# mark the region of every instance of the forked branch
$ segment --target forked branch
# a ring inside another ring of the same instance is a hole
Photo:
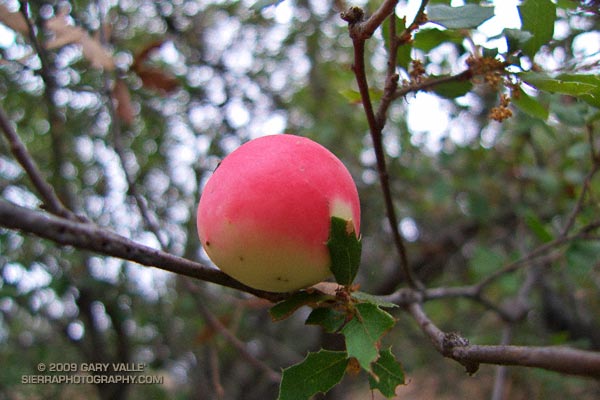
[[[431,341],[435,348],[444,356],[455,360],[465,366],[468,373],[475,373],[478,369],[480,363],[489,364],[519,366],[540,368],[565,374],[600,378],[600,353],[559,346],[551,347],[496,345],[472,345],[464,338],[460,334],[443,332],[431,321],[424,311],[421,304],[414,302],[407,307],[408,311]]]
[[[383,22],[388,16],[392,15],[397,4],[397,0],[394,1],[385,1],[371,17],[365,20],[364,13],[360,8],[354,7],[342,14],[342,18],[348,22],[350,36],[353,42],[354,54],[354,63],[353,68],[370,131],[377,163],[378,174],[383,194],[387,216],[395,245],[400,257],[400,266],[409,286],[413,288],[421,287],[410,267],[404,241],[398,226],[398,220],[393,201],[383,142],[383,130],[386,118],[378,118],[376,114],[370,97],[365,65],[365,42]],[[397,86],[397,78],[391,77],[388,81],[384,98],[391,97]],[[381,115],[381,110],[377,113]]]

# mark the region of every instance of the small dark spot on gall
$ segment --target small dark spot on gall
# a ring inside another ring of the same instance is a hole
[[[210,246],[210,242],[208,241],[206,241],[205,244],[206,246]]]

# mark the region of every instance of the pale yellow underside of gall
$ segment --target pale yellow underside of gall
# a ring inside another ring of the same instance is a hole
[[[268,232],[257,232],[253,226],[244,227],[243,224],[225,223],[219,233],[209,245],[203,247],[211,259],[224,272],[249,286],[263,290],[277,292],[288,292],[309,286],[327,279],[331,276],[330,266],[331,262],[325,243],[319,249],[313,246],[303,245],[291,238],[273,236]],[[332,201],[330,208],[331,215],[351,221],[352,213],[350,206],[341,201]],[[227,249],[219,249],[219,243],[227,243]],[[218,237],[227,238],[224,242]]]

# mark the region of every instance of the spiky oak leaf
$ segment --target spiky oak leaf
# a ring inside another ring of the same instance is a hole
[[[397,308],[398,306],[397,304],[387,301],[382,297],[363,292],[357,291],[352,293],[352,297],[360,302],[373,304],[380,307],[387,308]]]
[[[341,381],[345,373],[348,362],[348,358],[346,353],[342,351],[336,351],[320,350],[319,352],[311,353],[300,363],[285,369],[284,368],[278,400],[308,400],[314,395],[320,392],[325,393]]]
[[[378,360],[372,364],[372,375],[369,376],[370,385],[371,389],[378,389],[386,398],[390,398],[394,397],[397,386],[405,384],[405,376],[402,366],[395,358],[391,351],[391,348],[380,351]]]
[[[337,282],[341,285],[347,286],[351,285],[355,277],[359,267],[362,248],[362,244],[360,239],[356,237],[352,222],[335,216],[331,218],[329,239],[327,243],[331,259],[331,264],[330,268]]]
[[[346,315],[341,312],[329,307],[320,307],[322,308],[317,308],[312,311],[305,322],[308,325],[320,325],[326,332],[333,333],[337,331],[343,325],[346,320]]]
[[[371,370],[371,363],[376,360],[379,354],[379,341],[384,334],[393,327],[395,320],[391,315],[380,309],[377,305],[369,303],[362,303],[355,306],[355,315],[353,319],[347,323],[341,331],[345,337],[346,346],[349,357],[355,357],[359,362],[362,368],[367,371]]]

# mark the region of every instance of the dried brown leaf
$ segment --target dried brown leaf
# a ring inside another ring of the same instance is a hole
[[[362,368],[359,362],[356,358],[352,357],[348,360],[348,363],[346,369],[346,373],[350,375],[351,376],[357,376],[360,372]]]
[[[324,282],[326,281],[315,284],[308,289],[308,290],[315,289],[325,294],[332,296],[337,296],[338,291],[342,286],[337,283],[331,282]]]
[[[92,38],[87,34],[80,40],[84,57],[89,61],[94,68],[108,70],[113,70],[115,67],[114,60],[111,53],[97,40]]]
[[[53,32],[55,36],[68,35],[74,35],[71,31],[79,29],[74,26],[69,24],[68,17],[68,12],[66,9],[62,9],[53,17],[46,21],[46,28]]]
[[[164,44],[164,40],[160,39],[149,43],[134,57],[134,61],[132,65],[132,70],[136,71],[139,68],[143,68],[142,65],[149,57],[152,52],[160,48]]]
[[[103,21],[102,26],[101,24],[101,29],[95,31],[92,36],[93,39],[101,43],[103,42],[103,38],[106,42],[110,42],[113,32],[113,27],[111,23],[107,21]]]
[[[72,44],[80,43],[85,36],[86,35],[85,31],[81,28],[70,26],[69,29],[62,29],[56,33],[54,37],[46,42],[45,47],[50,50],[53,49],[57,49],[67,45]]]
[[[55,36],[45,44],[48,49],[54,49],[62,47],[69,44],[78,44],[82,46],[82,52],[84,57],[91,63],[92,67],[98,69],[113,70],[115,66],[113,57],[109,51],[101,44],[99,40],[91,37],[83,28],[75,26],[69,24],[67,11],[62,11],[47,21],[46,26]]]
[[[0,3],[0,22],[16,32],[26,36],[28,35],[28,27],[27,22],[22,14],[18,12],[12,12],[4,5]]]
[[[158,68],[142,66],[138,66],[135,71],[142,81],[144,87],[160,92],[164,94],[169,94],[175,91],[179,86],[179,81],[172,75]]]

